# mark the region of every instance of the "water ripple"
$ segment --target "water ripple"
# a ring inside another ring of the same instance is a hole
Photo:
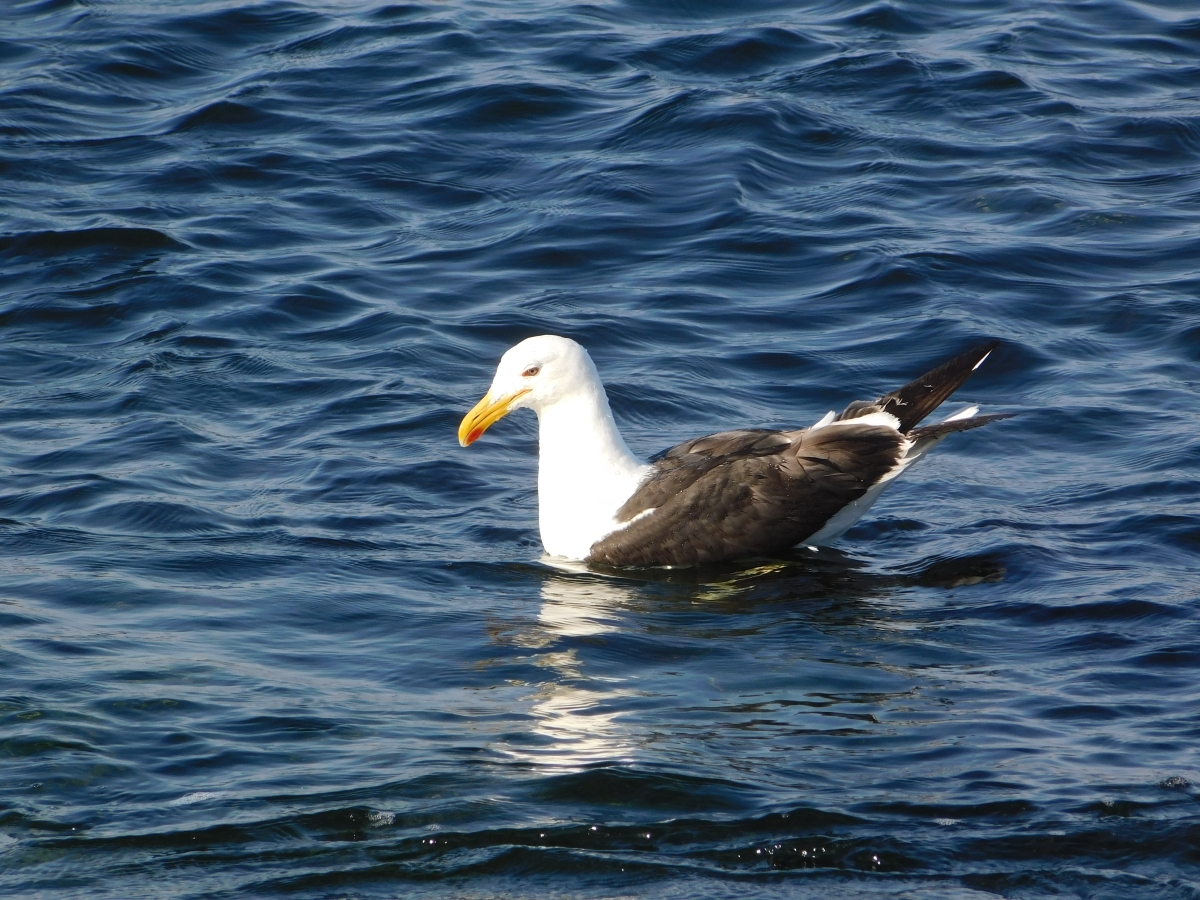
[[[0,44],[0,274],[0,474],[0,672],[0,890],[23,896],[568,896],[1195,897],[1197,590],[1200,119],[1195,110],[1200,18],[1183,8],[1116,0],[1042,8],[975,2],[949,7],[873,1],[470,5],[203,1],[183,8],[38,0],[12,6]],[[538,331],[570,334],[591,348],[631,447],[646,456],[696,433],[745,424],[796,425],[895,385],[985,336],[1003,342],[962,398],[1020,418],[958,438],[897,486],[839,547],[754,566],[640,574],[565,573],[542,563],[536,525],[534,423],[514,415],[466,453],[453,433],[506,347]]]

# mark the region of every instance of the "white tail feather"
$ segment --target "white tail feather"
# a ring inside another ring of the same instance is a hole
[[[974,404],[950,416],[942,421],[949,422],[972,418],[979,412],[979,407]]]

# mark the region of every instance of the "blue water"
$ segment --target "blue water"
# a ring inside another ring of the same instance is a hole
[[[272,3],[45,0],[3,4],[0,40],[0,895],[27,898],[623,897],[1194,898],[1200,894],[1200,16],[1189,2],[658,2]],[[631,447],[646,456],[684,438],[739,425],[805,425],[854,399],[874,397],[985,338],[1004,342],[954,400],[1022,415],[952,439],[897,485],[837,547],[763,566],[610,576],[562,573],[542,561],[536,523],[534,418],[514,414],[465,451],[454,432],[509,344],[543,331],[573,336],[591,349]]]

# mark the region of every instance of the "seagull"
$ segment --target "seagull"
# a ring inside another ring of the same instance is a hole
[[[964,383],[999,343],[992,341],[953,358],[914,381],[873,401],[853,401],[840,415],[830,412],[810,427],[791,430],[752,428],[715,433],[678,444],[642,462],[632,453],[616,426],[599,373],[586,349],[572,339],[547,334],[526,339],[503,354],[488,392],[464,417],[458,430],[459,445],[468,447],[501,418],[516,409],[531,408],[539,419],[538,503],[541,540],[548,555],[602,567],[670,567],[778,556],[797,546],[824,546],[844,534],[875,502],[886,487],[948,435],[1007,418],[1012,414],[980,415],[973,405],[933,425],[918,424]]]

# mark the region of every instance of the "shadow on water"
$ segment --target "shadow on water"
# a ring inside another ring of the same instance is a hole
[[[947,589],[1003,581],[1007,567],[998,555],[987,554],[923,561],[907,567],[911,572],[882,573],[869,567],[868,563],[833,548],[797,548],[790,556],[747,563],[676,568],[650,568],[633,570],[593,569],[594,575],[614,579],[615,583],[638,585],[655,593],[701,601],[732,604],[739,608],[768,603],[810,603],[815,611],[823,606],[858,601],[865,603],[899,589],[915,587]]]

